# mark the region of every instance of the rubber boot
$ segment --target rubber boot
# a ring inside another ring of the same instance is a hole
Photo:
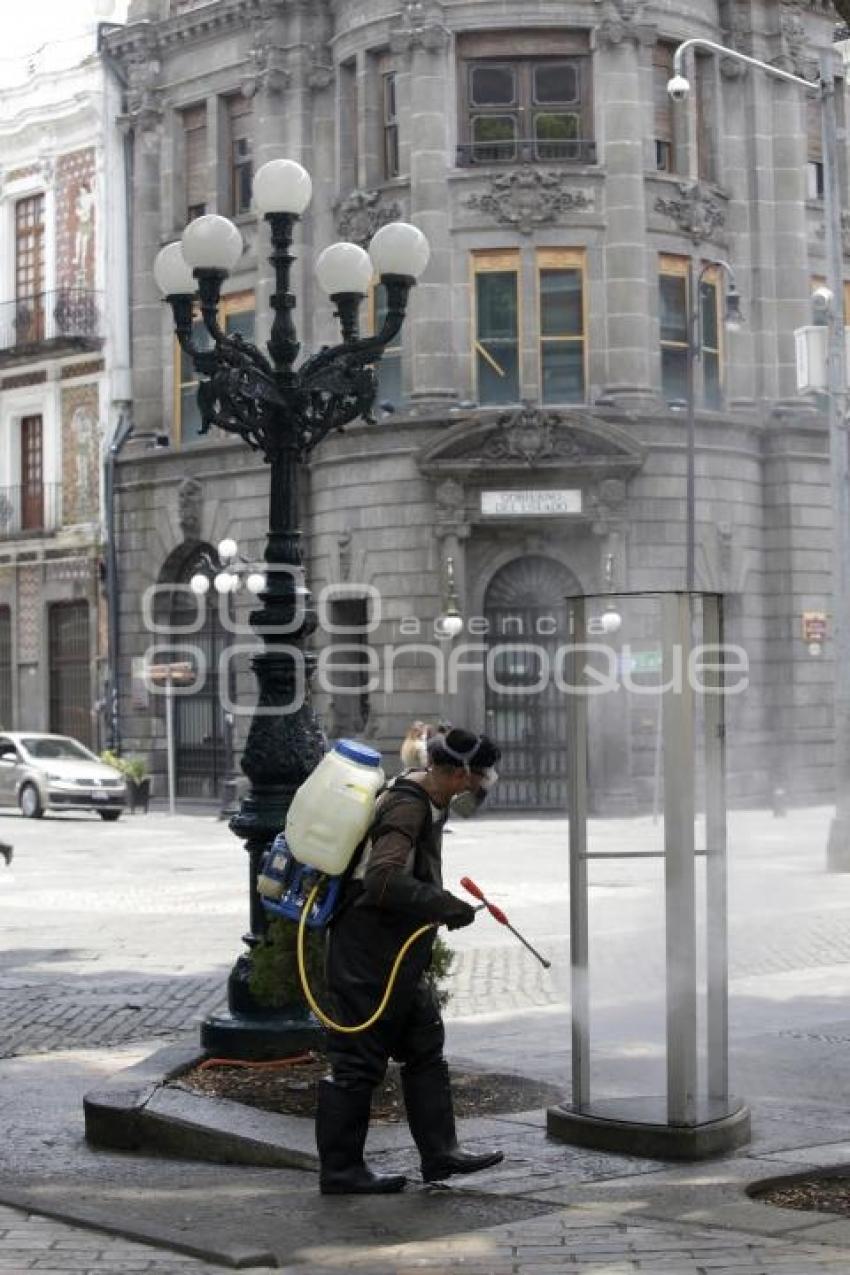
[[[422,1071],[408,1074],[402,1069],[402,1084],[409,1126],[421,1156],[423,1182],[439,1181],[453,1174],[468,1174],[494,1166],[503,1160],[503,1152],[494,1151],[477,1154],[465,1152],[458,1147],[451,1089],[447,1064],[442,1061]]]
[[[375,1194],[399,1192],[404,1189],[406,1178],[401,1175],[377,1175],[371,1172],[364,1163],[363,1153],[368,1129],[371,1101],[371,1089],[367,1087],[343,1088],[323,1079],[318,1085],[316,1120],[316,1138],[320,1161],[320,1190],[322,1194]]]

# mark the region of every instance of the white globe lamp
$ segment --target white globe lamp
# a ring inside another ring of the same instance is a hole
[[[161,249],[154,262],[153,271],[155,281],[163,296],[182,295],[193,295],[196,290],[196,283],[193,274],[184,257],[181,242],[174,242]]]
[[[243,241],[239,230],[228,219],[215,214],[208,214],[195,219],[185,229],[182,236],[182,250],[186,263],[194,270],[210,270],[230,272],[240,260],[243,250]]]
[[[263,214],[285,213],[299,217],[306,209],[310,202],[312,194],[312,182],[308,172],[297,162],[286,159],[268,161],[256,173],[253,180],[254,201],[259,212]]]
[[[316,274],[320,287],[331,297],[341,294],[351,293],[365,296],[369,290],[374,271],[372,260],[368,253],[354,243],[340,242],[332,245],[322,252],[316,261]]]
[[[415,226],[402,222],[393,222],[381,228],[370,241],[369,254],[379,276],[394,275],[419,278],[427,266],[430,256],[430,245],[425,235]]]

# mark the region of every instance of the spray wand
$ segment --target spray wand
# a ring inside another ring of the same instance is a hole
[[[469,893],[481,901],[481,906],[485,907],[493,918],[500,924],[508,928],[523,945],[530,951],[546,970],[551,967],[551,962],[543,957],[523,936],[509,921],[505,913],[496,905],[488,901],[478,885],[468,877],[463,877],[460,883]]]

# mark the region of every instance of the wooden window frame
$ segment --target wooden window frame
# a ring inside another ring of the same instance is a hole
[[[542,163],[595,163],[595,152],[589,159],[586,152],[594,140],[593,75],[587,32],[566,32],[561,29],[549,32],[524,30],[461,36],[458,41],[458,120],[459,162],[479,165],[523,162]],[[543,103],[534,104],[534,67],[559,62],[575,63],[579,83],[578,102],[575,112],[579,117],[579,136],[575,139],[576,155],[537,157],[539,143],[535,136],[534,123],[535,115],[565,113],[556,103],[547,112]],[[476,159],[474,153],[473,116],[486,114],[516,116],[516,150],[501,157]],[[472,101],[472,73],[477,66],[510,66],[516,71],[516,103],[511,106],[475,107]]]
[[[208,161],[207,149],[209,133],[207,102],[180,109],[180,116],[183,133],[184,170],[186,213],[186,221],[190,222],[207,211]],[[195,152],[200,151],[199,157]],[[202,200],[197,197],[203,195]]]
[[[196,391],[199,384],[196,372],[188,381],[181,380],[182,368],[182,350],[176,336],[173,340],[173,395],[172,399],[173,445],[179,447],[203,443],[205,436],[193,435],[188,440],[183,437],[182,406],[183,391],[194,387]],[[222,329],[226,330],[227,320],[232,314],[252,312],[256,315],[256,297],[254,291],[242,291],[222,297],[219,309],[219,319]],[[197,306],[193,311],[193,326],[200,318],[200,310]]]
[[[717,347],[708,346],[702,341],[700,356],[696,361],[694,372],[694,392],[697,405],[706,407],[707,387],[705,372],[704,355],[708,354],[718,359],[718,385],[719,403],[711,406],[711,410],[722,410],[726,379],[725,372],[726,355],[721,267],[709,266],[702,278],[702,285],[714,287],[717,336]],[[692,334],[693,303],[690,292],[690,258],[669,254],[659,254],[658,263],[659,293],[661,277],[683,278],[685,283],[686,325],[687,339],[683,342],[666,341],[659,339],[660,348],[688,350]],[[698,261],[694,263],[697,279],[707,263]],[[704,334],[704,323],[700,317],[700,332]],[[702,295],[699,304],[702,308]],[[664,387],[662,378],[662,395]]]
[[[382,168],[384,180],[391,180],[400,176],[399,128],[397,94],[397,72],[393,69],[382,71],[381,80],[382,141]]]
[[[588,323],[587,274],[587,259],[586,250],[582,248],[542,248],[536,250],[535,265],[538,366],[539,399],[541,404],[554,405],[558,402],[587,402],[589,370],[588,361],[589,356],[587,335]],[[541,275],[545,270],[558,271],[577,271],[581,278],[581,332],[580,336],[543,337],[543,299]],[[543,392],[543,343],[582,344],[583,396],[578,400],[545,400]]]
[[[404,373],[404,346],[403,339],[405,328],[400,331],[384,350],[381,358],[375,366],[376,374],[378,378],[378,396],[376,401],[383,401],[387,399],[387,394],[381,392],[380,382],[381,368],[388,361],[397,362],[399,377],[399,397],[402,401],[404,397],[403,383]],[[367,299],[367,320],[369,332],[373,335],[377,334],[378,313],[377,296],[377,290],[381,285],[379,280],[375,280],[371,285]],[[393,403],[396,408],[400,407],[401,403]]]
[[[487,362],[493,362],[481,345],[479,339],[479,324],[477,279],[480,274],[491,273],[514,273],[516,280],[517,314],[517,402],[521,402],[523,390],[522,357],[524,332],[522,298],[522,261],[520,249],[475,249],[470,255],[470,293],[472,300],[472,331],[471,354],[473,371],[474,397],[480,406],[487,406],[481,402],[478,368],[480,357]]]
[[[240,196],[243,179],[243,170],[247,168],[250,172],[249,185],[254,172],[254,158],[253,137],[254,111],[253,100],[237,96],[226,97],[229,196],[230,214],[234,217],[250,214],[251,208],[251,193],[247,194],[247,201],[243,203]],[[237,152],[238,143],[247,141],[248,149],[247,156],[240,157]],[[247,128],[238,127],[237,121],[248,120]]]

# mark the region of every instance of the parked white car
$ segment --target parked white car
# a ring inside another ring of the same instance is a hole
[[[104,821],[113,821],[119,818],[127,803],[127,790],[124,778],[117,770],[106,764],[76,740],[62,735],[30,732],[3,732],[0,736],[0,805],[17,804],[25,818],[40,818],[46,810],[81,809],[96,811]]]

